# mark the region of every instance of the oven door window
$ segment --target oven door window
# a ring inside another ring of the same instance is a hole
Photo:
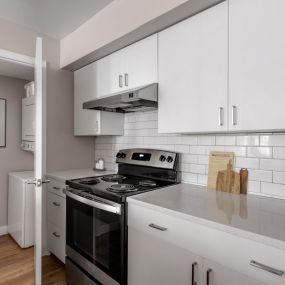
[[[116,214],[86,205],[75,200],[67,196],[67,236],[66,241],[68,246],[72,248],[107,274],[120,283],[121,273],[122,241],[122,226],[121,215]]]

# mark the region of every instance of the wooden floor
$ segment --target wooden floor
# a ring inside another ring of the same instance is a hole
[[[9,235],[0,236],[0,285],[30,285],[34,284],[34,253],[33,248],[23,249],[20,248]],[[43,285],[66,285],[65,270],[64,265],[57,259],[53,256],[44,256],[43,259]]]

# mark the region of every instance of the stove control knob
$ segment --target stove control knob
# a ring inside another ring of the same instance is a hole
[[[167,162],[170,163],[174,162],[173,161],[173,157],[169,156],[167,158]]]
[[[122,158],[122,153],[120,152],[118,152],[116,156],[118,158]]]
[[[162,163],[163,162],[166,160],[166,157],[163,155],[161,155],[159,159]]]
[[[121,154],[121,158],[126,158],[126,154],[122,152]]]

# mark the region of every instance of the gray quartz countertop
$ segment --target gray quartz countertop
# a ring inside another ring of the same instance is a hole
[[[91,168],[87,169],[76,169],[66,170],[49,173],[48,172],[47,177],[51,179],[55,179],[64,183],[65,183],[66,180],[89,177],[106,175],[116,173],[113,171],[99,171],[97,170],[95,171]]]
[[[146,207],[180,218],[189,220],[212,227],[237,235],[264,243],[285,250],[285,200],[276,199],[249,194],[247,195],[239,195],[209,190],[206,187],[188,184],[180,184],[137,195],[127,198],[128,203],[134,203]]]

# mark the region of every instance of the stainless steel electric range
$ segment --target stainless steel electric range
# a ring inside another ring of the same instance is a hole
[[[126,149],[118,152],[116,158],[118,164],[118,173],[114,175],[110,175],[71,180],[67,181],[67,211],[66,215],[67,219],[66,234],[66,262],[67,280],[70,285],[90,285],[97,284],[110,285],[127,284],[127,212],[126,197],[168,186],[179,182],[178,171],[177,173],[178,154],[172,152],[148,149]]]

